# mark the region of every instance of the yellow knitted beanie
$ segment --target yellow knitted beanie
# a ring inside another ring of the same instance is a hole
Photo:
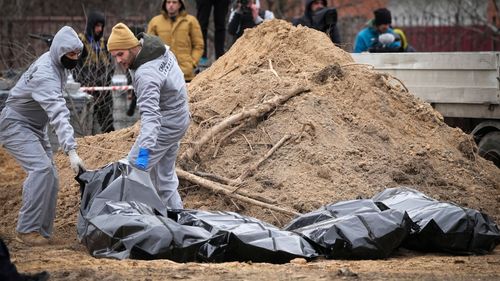
[[[126,25],[122,23],[117,23],[113,28],[107,44],[108,51],[119,50],[125,50],[130,49],[139,45],[140,45],[138,40],[131,31]]]

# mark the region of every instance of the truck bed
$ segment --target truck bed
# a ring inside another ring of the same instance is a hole
[[[374,66],[376,70],[389,73],[402,80],[411,93],[430,103],[445,117],[500,119],[500,101],[499,78],[500,52],[467,52],[445,53],[416,53],[370,53],[352,54],[353,59],[358,63],[369,64]]]

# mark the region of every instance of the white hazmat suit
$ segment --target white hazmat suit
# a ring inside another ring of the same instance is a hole
[[[149,162],[146,168],[150,173],[151,180],[156,188],[160,197],[168,208],[179,209],[183,207],[181,199],[177,190],[178,180],[175,170],[175,163],[180,141],[186,132],[190,122],[190,116],[188,104],[187,90],[183,74],[173,54],[158,37],[144,34],[141,43],[143,47],[130,68],[134,88],[137,96],[137,103],[141,118],[141,128],[140,133],[128,156],[130,163],[135,163],[140,149],[147,149],[149,153]]]
[[[53,40],[49,51],[45,53],[36,60],[22,76],[10,92],[0,116],[0,142],[4,147],[19,163],[28,174],[23,184],[22,205],[19,214],[16,231],[20,233],[29,233],[36,232],[48,239],[52,233],[56,209],[56,204],[58,189],[58,177],[47,133],[48,122],[54,128],[60,144],[65,153],[69,154],[72,167],[76,169],[81,161],[75,151],[77,146],[74,136],[74,131],[69,122],[70,114],[63,96],[63,90],[69,73],[62,64],[61,59],[65,54],[72,52],[80,53],[83,46],[75,31],[71,27],[65,26],[58,31]]]

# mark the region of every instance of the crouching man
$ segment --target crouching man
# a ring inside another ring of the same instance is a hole
[[[49,123],[54,128],[60,144],[65,153],[69,155],[70,164],[75,173],[85,170],[83,162],[76,153],[77,144],[74,137],[74,131],[69,121],[70,115],[63,92],[70,69],[75,67],[83,46],[75,31],[70,26],[65,26],[56,33],[49,50],[33,62],[11,90],[0,116],[0,143],[17,161],[28,174],[23,184],[22,205],[19,214],[17,225],[17,240],[29,245],[41,245],[48,244],[53,230],[53,224],[56,212],[56,204],[58,189],[58,177],[48,136],[47,127]]]

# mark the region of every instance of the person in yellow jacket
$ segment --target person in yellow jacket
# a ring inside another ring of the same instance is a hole
[[[148,24],[147,33],[160,37],[164,43],[168,45],[176,57],[179,65],[184,74],[185,81],[190,82],[194,77],[194,71],[203,53],[204,47],[203,37],[199,23],[196,17],[189,15],[185,10],[185,6],[182,0],[164,0],[162,4],[162,9],[161,14],[152,18]]]

